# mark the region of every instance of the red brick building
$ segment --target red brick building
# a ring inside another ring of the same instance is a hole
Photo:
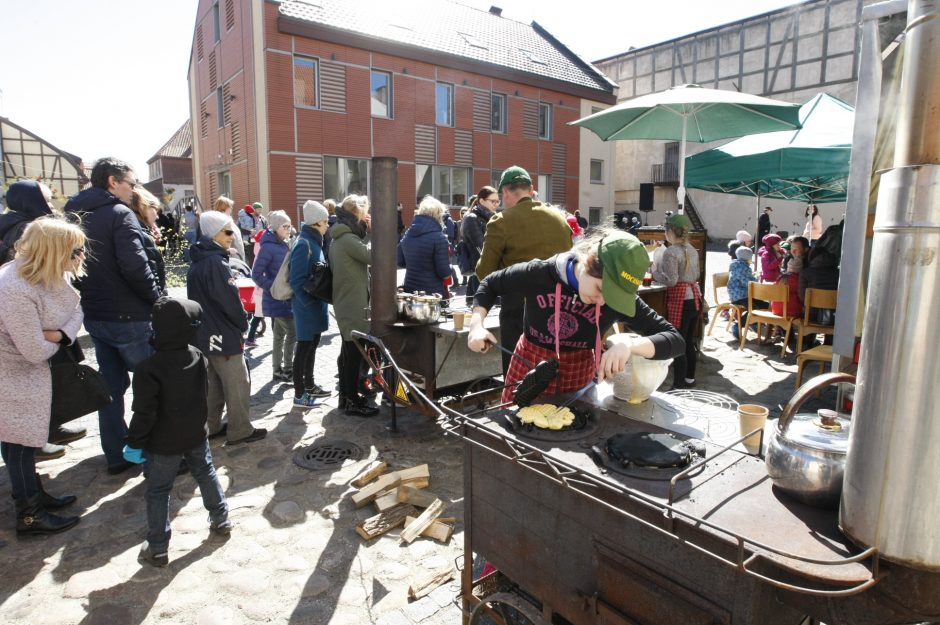
[[[534,22],[530,25],[503,18],[495,7],[489,13],[444,0],[418,0],[387,3],[346,2],[341,0],[199,0],[189,72],[196,193],[205,206],[218,194],[230,195],[238,206],[260,199],[268,209],[285,209],[295,216],[306,199],[340,198],[350,192],[369,193],[371,157],[394,156],[399,164],[398,194],[408,216],[420,198],[430,193],[452,206],[463,205],[481,185],[491,184],[502,169],[516,163],[531,171],[541,197],[555,203],[577,205],[580,184],[581,130],[566,124],[582,116],[585,105],[606,106],[615,102],[613,83],[591,65],[584,62]]]

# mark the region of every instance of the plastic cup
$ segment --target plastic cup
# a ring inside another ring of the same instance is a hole
[[[464,328],[465,322],[465,316],[463,312],[457,313],[453,315],[454,328],[456,331],[460,331]]]
[[[465,326],[469,328],[471,321],[472,317],[472,313],[468,312],[469,313],[464,313],[464,322]]]
[[[758,429],[763,429],[769,413],[768,407],[754,404],[741,404],[738,408],[740,431],[741,436]],[[761,437],[761,433],[757,432],[743,441],[743,444],[748,453],[756,455],[760,453]]]

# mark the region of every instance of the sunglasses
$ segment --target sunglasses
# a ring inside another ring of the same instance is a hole
[[[71,257],[73,259],[75,259],[86,254],[86,250],[83,246],[82,248],[77,248],[72,250]]]
[[[226,229],[222,231],[226,236],[234,236],[235,232],[234,230]]]

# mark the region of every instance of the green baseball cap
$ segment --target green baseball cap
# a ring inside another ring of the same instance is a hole
[[[529,174],[526,170],[519,166],[514,165],[504,170],[501,176],[498,188],[498,192],[501,192],[503,187],[507,185],[522,182],[529,183],[531,186],[532,180]]]
[[[598,256],[603,268],[602,275],[602,293],[606,304],[617,311],[630,316],[635,315],[637,293],[650,263],[649,255],[644,246],[636,237],[624,232],[618,232],[605,237],[599,245]]]
[[[677,213],[670,216],[666,221],[666,225],[673,228],[684,229],[691,229],[692,225],[690,218],[686,215]]]
[[[254,202],[251,207],[255,210],[263,210],[263,204],[259,202]]]

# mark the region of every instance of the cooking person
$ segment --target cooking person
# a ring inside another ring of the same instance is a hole
[[[622,231],[604,230],[580,243],[574,250],[558,254],[548,259],[516,264],[490,274],[482,281],[476,294],[468,338],[468,347],[474,352],[485,352],[498,341],[484,326],[484,318],[498,296],[517,292],[524,300],[523,333],[517,343],[505,381],[503,402],[513,401],[516,382],[521,381],[530,368],[523,360],[533,364],[556,357],[560,363],[558,375],[544,392],[554,394],[579,390],[597,375],[599,381],[621,373],[632,354],[660,361],[684,354],[685,343],[677,330],[636,296],[649,264],[649,257],[642,243],[632,235]],[[615,334],[607,339],[608,348],[601,353],[601,336],[617,321],[622,322],[629,333]]]

